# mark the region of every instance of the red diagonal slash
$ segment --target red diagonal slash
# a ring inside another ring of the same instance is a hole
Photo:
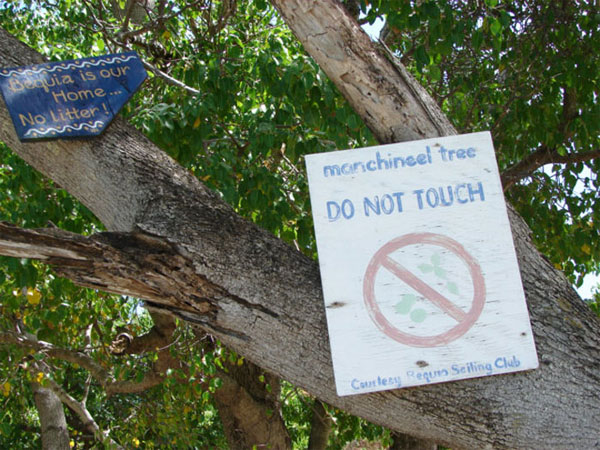
[[[461,322],[466,319],[466,314],[453,303],[437,291],[428,285],[407,269],[400,264],[393,260],[388,255],[382,262],[382,266],[386,268],[416,291],[429,300],[441,309],[445,311],[458,322]]]
[[[460,243],[446,236],[430,233],[412,233],[394,239],[384,245],[377,251],[368,264],[363,281],[363,293],[366,307],[370,317],[379,329],[389,337],[401,343],[416,347],[431,347],[447,344],[465,334],[474,324],[482,312],[485,301],[485,283],[479,264]],[[396,328],[385,316],[380,309],[375,296],[375,284],[377,272],[383,267],[385,268],[457,321],[454,327],[442,333],[432,336],[419,336],[410,334]],[[473,283],[473,298],[470,310],[465,312],[437,291],[390,257],[392,253],[406,246],[424,244],[431,245],[445,248],[462,260],[466,267]]]

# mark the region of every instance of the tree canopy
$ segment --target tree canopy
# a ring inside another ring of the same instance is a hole
[[[302,155],[375,144],[377,139],[293,35],[274,8],[266,1],[149,1],[141,10],[131,1],[91,2],[26,1],[0,4],[0,26],[54,61],[135,49],[146,63],[151,78],[123,111],[123,116],[245,217],[314,259],[316,254]],[[459,131],[492,130],[507,196],[531,227],[536,245],[576,283],[599,267],[597,188],[600,127],[598,97],[598,29],[600,13],[594,2],[457,2],[450,0],[432,0],[424,2],[352,2],[357,19],[364,23],[385,17],[383,42],[427,88]],[[306,448],[318,406],[308,394],[260,370],[210,336],[181,325],[163,324],[170,332],[153,341],[161,317],[144,311],[142,301],[76,286],[34,260],[1,257],[0,376],[4,407],[0,424],[0,445],[39,447],[39,420],[33,394],[39,386],[53,387],[66,407],[71,446],[83,449],[102,439],[127,447],[222,447],[233,442],[228,434],[227,409],[218,393],[235,382],[266,403],[264,422],[283,420],[295,448]],[[35,171],[0,142],[0,220],[26,228],[55,227],[87,236],[105,228],[84,205]],[[392,443],[390,432],[325,405],[324,416],[331,418],[330,448],[339,448],[350,441],[364,439]],[[94,434],[83,418],[86,410],[99,430]],[[135,347],[145,335],[149,343]]]
[[[370,10],[365,20],[371,21],[381,13],[388,15],[384,38],[400,55],[402,62],[412,68],[460,132],[491,129],[507,195],[533,230],[537,246],[578,285],[582,275],[598,271],[598,217],[597,198],[600,125],[598,99],[598,32],[600,18],[596,3],[583,1],[543,2],[503,2],[487,0],[483,2],[429,1],[425,2],[388,2]]]

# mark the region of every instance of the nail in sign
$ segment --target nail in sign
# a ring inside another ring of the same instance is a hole
[[[338,395],[348,395],[535,369],[538,363],[490,133],[473,134],[307,156],[306,160],[336,384]]]
[[[0,68],[0,90],[6,103],[19,139],[23,141],[42,139],[67,138],[93,136],[101,133],[144,81],[147,75],[141,61],[135,51],[90,58],[56,62],[24,67]]]

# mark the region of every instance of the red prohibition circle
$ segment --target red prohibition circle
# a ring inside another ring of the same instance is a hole
[[[415,347],[432,347],[444,345],[464,335],[474,324],[482,312],[485,301],[485,282],[479,264],[460,243],[446,236],[432,233],[411,233],[396,238],[383,245],[375,254],[367,266],[363,283],[363,296],[370,317],[379,329],[389,337],[401,343]],[[432,336],[417,336],[401,331],[389,322],[381,311],[375,297],[375,279],[378,272],[381,268],[385,268],[438,307],[453,317],[458,323],[448,331]],[[389,257],[394,252],[404,247],[416,244],[428,244],[445,248],[454,254],[464,262],[468,269],[473,283],[473,298],[470,310],[466,313],[407,269]]]

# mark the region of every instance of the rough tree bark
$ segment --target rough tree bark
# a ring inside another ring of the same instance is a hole
[[[388,450],[437,450],[438,446],[434,442],[424,439],[418,439],[406,434],[392,433],[393,443]]]
[[[69,435],[62,402],[52,390],[43,386],[35,381],[31,381],[31,386],[33,393],[35,405],[38,412],[41,425],[42,450],[69,450]]]
[[[214,194],[131,127],[117,119],[102,137],[87,141],[57,141],[29,144],[18,142],[3,104],[0,108],[0,139],[38,170],[46,174],[86,204],[109,229],[122,232],[83,238],[59,232],[0,232],[4,254],[26,254],[51,262],[60,272],[82,284],[146,298],[149,305],[199,325],[239,353],[269,371],[296,384],[327,403],[397,431],[453,446],[472,448],[588,448],[600,445],[596,425],[600,419],[598,359],[600,355],[599,321],[583,303],[563,275],[554,269],[532,246],[527,227],[511,209],[510,218],[542,367],[535,371],[341,398],[335,392],[318,268],[317,264],[237,215]],[[326,50],[340,60],[350,59],[356,69],[341,80],[356,91],[390,104],[392,109],[357,108],[371,128],[381,121],[393,140],[447,134],[430,112],[406,110],[409,100],[421,108],[430,101],[410,87],[391,90],[385,81],[404,79],[397,71],[359,65],[355,59],[377,53],[370,43],[346,30],[346,40]],[[0,30],[0,66],[24,65],[41,61],[38,55]],[[335,2],[304,2],[315,7],[298,10],[311,21],[335,19],[335,28],[345,28],[344,20],[316,8]],[[303,19],[281,10],[290,25]],[[316,42],[334,27],[322,24]],[[359,39],[361,52],[354,48],[353,39]],[[387,118],[395,109],[396,122]]]
[[[327,448],[327,444],[332,425],[332,420],[325,408],[322,402],[317,399],[315,399],[313,403],[312,410],[313,414],[311,422],[310,433],[308,445],[308,450],[324,450]]]
[[[215,403],[220,416],[228,443],[231,449],[249,450],[255,448],[269,448],[285,450],[292,448],[291,441],[280,412],[279,402],[280,388],[280,379],[246,360],[242,366],[227,364],[227,372],[219,371],[219,377],[222,381],[222,386],[214,392]]]

